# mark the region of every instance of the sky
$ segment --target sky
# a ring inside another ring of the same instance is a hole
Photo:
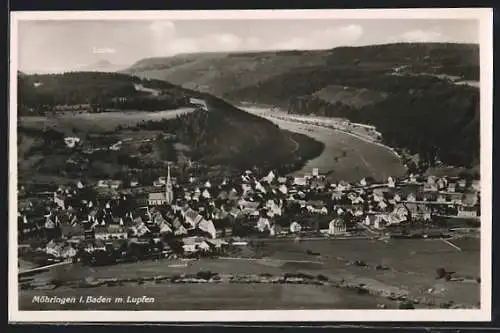
[[[153,57],[170,56],[181,53],[274,50],[302,50],[329,49],[340,46],[356,46],[402,42],[448,42],[479,43],[479,22],[475,20],[453,19],[361,19],[356,20],[338,19],[248,20],[122,20],[20,21],[18,28],[18,69],[22,71],[61,71],[75,69],[104,60],[120,66],[126,67],[141,59]]]

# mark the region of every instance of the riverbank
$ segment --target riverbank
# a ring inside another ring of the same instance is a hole
[[[266,109],[255,108],[244,106],[238,106],[248,112],[256,114],[270,120],[274,119],[295,122],[303,124],[312,125],[331,129],[375,145],[385,148],[399,158],[401,158],[400,154],[393,148],[380,142],[372,135],[362,135],[355,132],[343,129],[339,126],[334,125],[340,121],[334,118],[303,116],[293,115],[275,108],[266,110]],[[369,125],[352,123],[351,124],[360,128],[365,128]],[[379,135],[381,134],[375,130],[373,133]]]
[[[240,104],[239,108],[250,113],[267,119],[277,125],[282,129],[306,135],[323,143],[325,147],[321,155],[306,162],[303,168],[290,174],[294,176],[301,176],[312,171],[316,167],[332,181],[358,181],[365,177],[371,177],[377,180],[386,181],[388,177],[402,177],[406,175],[406,170],[399,156],[392,148],[386,146],[331,127],[302,123],[283,118],[283,120],[268,115],[276,111],[269,109]]]

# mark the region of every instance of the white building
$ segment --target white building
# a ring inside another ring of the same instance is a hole
[[[318,177],[319,175],[319,169],[317,168],[313,168],[312,171],[312,176],[314,177]]]
[[[297,233],[301,231],[302,229],[301,225],[295,221],[291,223],[290,228],[290,232],[295,233]]]
[[[347,229],[346,226],[346,224],[340,219],[333,219],[329,224],[328,234],[333,235],[337,235],[345,233]]]

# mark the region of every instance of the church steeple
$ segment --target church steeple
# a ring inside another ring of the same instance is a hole
[[[167,203],[170,204],[172,203],[173,199],[173,194],[171,178],[170,173],[170,165],[168,165],[167,177],[165,189],[165,198]]]

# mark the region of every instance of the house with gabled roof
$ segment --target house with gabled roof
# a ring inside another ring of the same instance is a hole
[[[100,226],[96,226],[94,230],[94,235],[95,239],[98,239],[106,241],[106,240],[119,239],[126,239],[128,238],[128,234],[125,228],[119,225],[111,224],[112,225]]]
[[[431,210],[428,206],[424,204],[410,203],[406,203],[405,206],[407,209],[409,213],[409,217],[414,221],[430,221],[431,219]]]
[[[337,219],[333,219],[329,224],[328,233],[330,235],[337,235],[346,233],[347,229],[347,227],[345,223],[342,219],[336,218]]]
[[[197,226],[200,230],[208,234],[209,234],[212,239],[216,238],[216,229],[212,221],[210,220],[202,219]]]

